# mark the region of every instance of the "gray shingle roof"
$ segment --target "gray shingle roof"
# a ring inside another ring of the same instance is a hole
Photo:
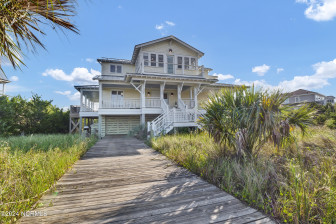
[[[290,96],[294,96],[305,95],[316,94],[321,96],[325,96],[324,95],[319,93],[307,90],[301,89],[299,89],[295,91],[289,93]]]
[[[124,59],[108,58],[100,58],[96,60],[99,62],[107,62],[111,63],[126,64],[133,64],[130,60]]]

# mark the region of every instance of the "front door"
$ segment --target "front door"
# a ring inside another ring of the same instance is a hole
[[[168,93],[164,93],[164,101],[165,101],[168,106],[169,104],[169,100]]]
[[[170,55],[168,55],[167,58],[167,73],[170,74],[174,74],[174,56]]]

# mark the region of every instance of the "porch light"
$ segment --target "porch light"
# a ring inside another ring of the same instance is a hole
[[[169,53],[172,53],[174,51],[171,49],[169,49]]]
[[[171,96],[175,95],[173,94],[175,93],[171,93]]]
[[[147,96],[150,96],[150,92],[147,92]]]

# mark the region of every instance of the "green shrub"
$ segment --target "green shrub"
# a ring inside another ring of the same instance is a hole
[[[265,143],[256,157],[236,157],[235,150],[228,148],[224,151],[207,133],[164,136],[152,140],[152,147],[183,166],[231,194],[284,222],[291,223],[336,223],[336,215],[336,131],[323,127],[309,127],[306,136],[301,136],[299,130],[295,129],[291,132],[295,137],[296,141],[286,147],[279,150],[271,143]]]
[[[1,191],[0,204],[0,211],[15,211],[20,213],[29,210],[38,200],[43,192],[50,188],[72,165],[76,161],[97,141],[94,137],[88,138],[83,138],[79,135],[33,135],[26,137],[13,137],[0,139],[0,187]],[[0,217],[0,223],[13,222],[17,217]]]
[[[326,120],[325,124],[328,128],[332,129],[336,129],[336,120],[331,118],[331,119]]]

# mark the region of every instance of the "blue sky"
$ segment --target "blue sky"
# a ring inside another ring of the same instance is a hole
[[[78,94],[72,86],[76,84],[92,84],[91,77],[101,71],[96,59],[102,57],[130,59],[133,51],[134,45],[169,35],[173,35],[206,53],[199,63],[214,69],[212,74],[217,74],[223,83],[254,84],[268,88],[281,88],[289,91],[302,88],[320,92],[327,95],[336,95],[335,87],[336,83],[336,0],[220,0],[216,1],[176,0],[165,1],[149,0],[144,1],[128,0],[95,0],[89,1],[79,0],[77,16],[72,19],[80,31],[80,35],[47,29],[47,36],[41,38],[48,50],[39,49],[37,54],[32,54],[26,48],[24,60],[27,66],[15,71],[8,66],[4,67],[8,77],[13,82],[7,85],[7,94],[12,96],[20,94],[28,99],[32,92],[52,101],[62,108],[79,103]]]

